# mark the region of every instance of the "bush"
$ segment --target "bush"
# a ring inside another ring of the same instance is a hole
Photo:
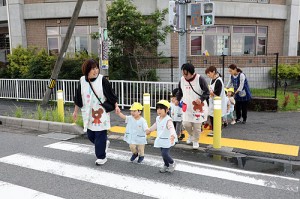
[[[47,79],[51,77],[51,74],[56,62],[57,58],[58,57],[49,55],[45,49],[38,51],[36,47],[25,48],[18,46],[17,48],[13,49],[12,54],[8,55],[8,59],[9,63],[8,66],[0,66],[0,77],[5,78],[12,78]],[[90,55],[83,51],[77,53],[73,56],[67,55],[63,62],[61,69],[58,76],[58,79],[78,79],[82,76],[81,67],[84,60],[89,58],[93,58],[97,61],[97,55]]]
[[[278,79],[281,80],[287,80],[287,79],[291,80],[295,80],[300,79],[300,66],[299,64],[295,65],[281,64],[279,64],[278,69]],[[270,74],[273,79],[275,79],[276,71],[276,66],[275,66],[270,70]]]

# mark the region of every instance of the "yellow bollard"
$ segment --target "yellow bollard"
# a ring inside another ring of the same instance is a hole
[[[58,90],[57,93],[57,104],[58,118],[60,122],[64,122],[64,105],[63,92],[62,90]]]
[[[213,126],[213,148],[218,149],[222,148],[221,147],[221,136],[222,116],[221,98],[222,97],[214,97],[214,109]]]
[[[150,107],[150,94],[148,93],[144,93],[143,96],[144,113],[144,118],[147,122],[149,128],[151,126],[151,122]],[[147,135],[147,139],[151,138],[150,137],[150,135]]]

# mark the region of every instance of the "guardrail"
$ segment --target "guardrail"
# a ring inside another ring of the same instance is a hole
[[[156,102],[162,99],[170,100],[169,94],[173,89],[177,87],[178,83],[176,82],[155,82],[135,81],[113,80],[109,80],[119,100],[119,104],[122,108],[131,106],[132,102],[139,102],[143,103],[143,93],[149,93],[151,98],[150,103],[151,109],[155,108]],[[49,80],[43,79],[0,79],[0,98],[20,100],[31,100],[42,101],[45,92],[48,85]],[[57,90],[63,90],[64,100],[66,102],[73,103],[73,98],[77,87],[79,82],[78,80],[57,80],[56,87],[52,91],[50,100],[56,101],[56,94]]]

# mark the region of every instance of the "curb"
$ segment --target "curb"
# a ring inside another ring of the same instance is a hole
[[[55,132],[71,134],[76,135],[80,135],[84,134],[83,129],[83,128],[78,126],[75,124],[48,121],[19,118],[4,116],[0,116],[0,120],[4,126],[22,128],[36,130],[44,132]]]

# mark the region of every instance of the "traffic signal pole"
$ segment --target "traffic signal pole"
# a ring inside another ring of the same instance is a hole
[[[98,12],[98,17],[99,35],[100,35],[99,40],[99,60],[100,74],[101,74],[107,78],[108,78],[108,47],[107,28],[107,13],[106,0],[98,0],[99,6]]]
[[[181,77],[181,66],[185,63],[187,62],[187,58],[186,54],[187,48],[187,44],[186,23],[186,1],[184,0],[179,0],[179,32],[178,30],[179,36],[179,55],[178,53],[179,60],[179,70],[178,76],[179,74],[179,81]]]

